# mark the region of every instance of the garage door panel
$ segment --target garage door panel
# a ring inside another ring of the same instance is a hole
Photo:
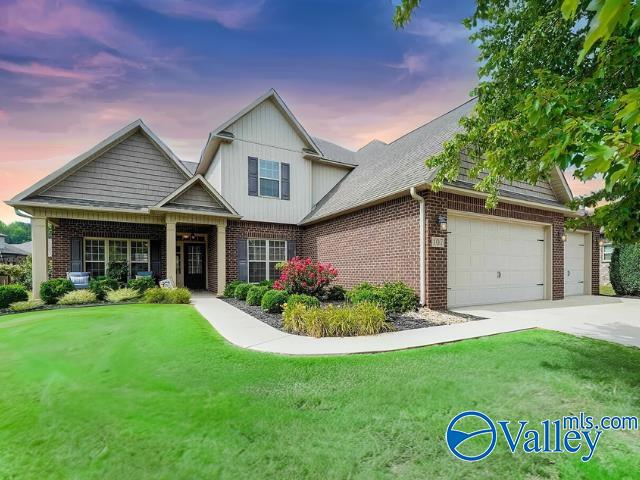
[[[450,306],[457,306],[532,300],[544,298],[544,278],[544,243],[537,240],[544,239],[544,228],[540,226],[511,223],[480,218],[475,218],[450,215],[448,243],[448,301]]]
[[[565,296],[582,295],[586,293],[585,286],[585,258],[587,237],[585,234],[576,232],[569,232],[565,243],[564,270],[564,283]]]

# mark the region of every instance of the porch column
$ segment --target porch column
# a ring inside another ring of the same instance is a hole
[[[218,263],[217,268],[217,283],[218,295],[223,295],[224,289],[226,285],[226,225],[217,225],[217,232],[216,244],[217,250],[217,259]]]
[[[166,223],[166,251],[167,278],[171,280],[174,286],[177,286],[176,253],[176,221],[171,218],[167,218]]]
[[[31,218],[32,240],[32,290],[34,298],[40,298],[40,287],[43,282],[47,280],[48,272],[48,262],[47,221],[46,217],[39,216],[35,216]]]

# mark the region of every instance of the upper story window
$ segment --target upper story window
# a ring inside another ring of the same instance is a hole
[[[278,198],[280,197],[280,166],[279,162],[260,159],[259,162],[259,196]]]
[[[602,261],[607,263],[611,261],[611,257],[613,253],[614,247],[613,243],[611,242],[606,242],[603,246],[603,247]]]

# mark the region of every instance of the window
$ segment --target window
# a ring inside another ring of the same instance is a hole
[[[103,240],[87,239],[85,242],[85,270],[93,277],[105,275],[106,270],[105,263],[106,256],[105,253],[105,244]]]
[[[280,163],[273,161],[259,159],[259,196],[278,198],[280,197]]]
[[[609,242],[606,242],[603,246],[603,256],[602,261],[608,263],[611,261],[611,257],[613,253],[614,247],[613,243]]]
[[[278,263],[286,261],[286,241],[280,240],[258,240],[250,239],[248,242],[248,279],[250,283],[257,283],[266,280],[275,280],[279,277],[279,273],[276,267]]]
[[[139,271],[149,271],[150,253],[150,245],[148,240],[106,239],[95,239],[87,238],[84,243],[85,269],[92,277],[102,276],[106,274],[110,262],[122,262],[127,264],[129,276],[134,277]]]

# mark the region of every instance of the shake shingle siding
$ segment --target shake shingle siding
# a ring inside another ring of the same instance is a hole
[[[125,203],[129,205],[144,207],[155,204],[170,194],[185,182],[186,176],[168,159],[141,133],[137,133],[127,138],[81,168],[41,193],[39,197],[77,201],[121,204]]]

